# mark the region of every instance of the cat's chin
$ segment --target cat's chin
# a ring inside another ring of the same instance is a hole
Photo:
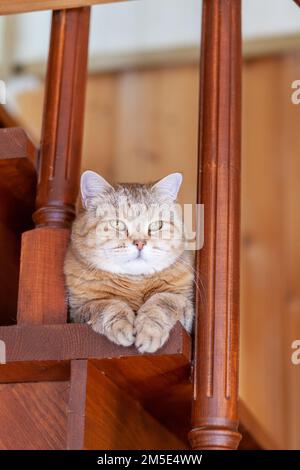
[[[97,268],[115,274],[119,275],[138,276],[149,276],[154,274],[165,269],[171,265],[168,263],[157,266],[153,266],[143,259],[139,257],[135,259],[122,264],[115,264],[108,262],[101,263]]]

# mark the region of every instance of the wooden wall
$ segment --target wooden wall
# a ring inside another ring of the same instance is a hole
[[[300,403],[298,399],[300,383],[300,368],[291,364],[291,342],[300,337],[300,244],[299,233],[300,223],[298,204],[300,197],[300,132],[300,108],[290,102],[291,82],[300,77],[300,54],[291,53],[280,56],[272,56],[244,62],[243,103],[242,207],[241,326],[241,364],[240,385],[241,397],[274,441],[273,448],[300,448]],[[197,140],[198,78],[197,64],[183,66],[130,71],[89,77],[83,166],[100,172],[104,177],[121,181],[145,181],[154,180],[172,171],[182,171],[185,179],[180,201],[193,202],[195,197]],[[42,90],[20,97],[20,118],[35,137],[39,135]]]
[[[300,448],[300,405],[299,400],[300,368],[291,363],[291,342],[300,337],[300,264],[299,213],[300,187],[299,183],[300,169],[300,137],[299,133],[300,117],[300,107],[291,104],[291,83],[300,76],[300,54],[294,54],[289,56],[276,57],[247,63],[244,71],[243,150],[242,205],[242,289],[241,308],[242,312],[241,375],[241,394],[260,420],[269,430],[280,448]]]

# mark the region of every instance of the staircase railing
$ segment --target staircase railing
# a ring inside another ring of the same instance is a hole
[[[69,0],[63,1],[9,0],[0,2],[0,15],[47,9],[53,9],[51,37],[46,85],[43,126],[39,157],[39,173],[35,212],[32,216],[36,227],[24,233],[22,239],[17,326],[0,327],[0,336],[7,344],[7,364],[0,367],[0,382],[50,381],[69,380],[70,386],[67,437],[67,448],[88,448],[86,434],[99,430],[92,415],[88,427],[86,401],[93,402],[95,412],[100,406],[88,385],[101,371],[129,392],[133,386],[139,400],[143,400],[145,393],[144,384],[151,382],[156,394],[163,394],[166,383],[172,385],[186,380],[188,396],[193,409],[190,442],[193,449],[237,449],[241,437],[238,431],[239,256],[240,208],[241,75],[241,0],[203,0],[201,62],[201,87],[199,117],[198,202],[205,205],[205,228],[204,247],[197,255],[196,270],[205,292],[205,299],[196,295],[196,322],[193,349],[193,395],[188,382],[190,363],[190,339],[178,324],[168,344],[156,355],[143,357],[130,348],[126,352],[93,333],[87,325],[67,325],[67,308],[62,269],[64,256],[69,237],[71,223],[74,218],[80,171],[87,64],[90,6],[94,4],[111,3],[116,0]],[[155,414],[150,394],[144,402],[146,408]],[[170,446],[179,445],[170,439]],[[5,134],[1,133],[0,138],[5,139]]]

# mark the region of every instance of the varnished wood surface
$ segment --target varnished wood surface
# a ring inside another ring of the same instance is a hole
[[[0,186],[10,192],[11,195],[23,205],[23,211],[33,211],[34,207],[34,201],[36,190],[36,172],[35,167],[37,155],[37,150],[22,128],[8,128],[6,129],[0,129]]]
[[[92,450],[101,449],[119,450],[126,449],[150,449],[154,450],[165,449],[187,449],[187,444],[183,442],[150,415],[132,393],[121,388],[105,374],[99,370],[94,362],[80,361],[72,361],[71,388],[68,414],[69,418],[68,437],[68,448]],[[149,390],[152,384],[148,384]]]
[[[197,202],[204,204],[204,247],[196,253],[196,283],[202,284],[205,297],[196,289],[195,363],[194,370],[192,427],[190,441],[193,449],[237,449],[241,435],[237,432],[238,424],[238,364],[239,342],[239,248],[240,218],[240,151],[241,127],[241,0],[204,0],[202,18],[201,72],[200,95],[200,137],[198,167],[198,195]]]
[[[0,0],[0,14],[3,15],[43,10],[55,10],[76,8],[81,7],[85,7],[97,4],[105,4],[118,2],[123,1],[129,1],[127,0]]]
[[[300,141],[299,130],[300,120],[300,108],[291,102],[291,84],[300,73],[300,53],[293,53],[286,56],[271,57],[266,60],[257,60],[248,64],[244,76],[244,128],[242,186],[242,216],[241,313],[241,395],[262,427],[269,433],[277,449],[300,449],[300,405],[297,391],[300,385],[299,367],[291,363],[292,342],[299,338],[300,324],[300,266],[299,219],[296,215],[300,193],[298,177],[300,169],[299,161]],[[257,114],[257,104],[261,102],[265,103]]]
[[[94,332],[90,326],[82,324],[52,325],[20,325],[4,327],[0,327],[0,339],[6,343],[6,359],[7,363],[11,362],[64,360],[69,359],[106,358],[134,356],[143,360],[147,358],[147,355],[138,354],[134,346],[127,348],[115,345],[105,337]],[[188,362],[190,357],[190,337],[179,323],[174,328],[168,341],[160,350],[150,356],[154,361],[156,356],[174,356],[174,360],[181,357]]]
[[[0,129],[0,245],[0,324],[5,325],[16,323],[20,254],[21,236],[22,232],[33,227],[32,219],[36,190],[36,172],[34,163],[36,158],[36,150],[24,131],[20,128]]]
[[[87,378],[88,360],[71,360],[70,389],[68,406],[67,411],[68,416],[67,429],[67,445],[66,443],[67,450],[80,450],[84,448],[85,420],[87,385]]]
[[[252,412],[249,405],[247,405],[243,400],[239,400],[239,408],[240,428],[242,432],[242,439],[240,445],[241,448],[246,450],[248,445],[255,445],[260,448],[266,450],[279,450],[278,444],[276,442],[273,438],[270,430],[267,430],[261,422]],[[249,442],[250,439],[255,441],[254,443]]]
[[[64,450],[66,442],[66,429],[67,425],[66,406],[68,395],[69,386],[68,382],[42,383],[38,383],[0,384],[0,450]]]
[[[22,236],[22,246],[20,264],[20,275],[18,299],[18,323],[23,324],[39,324],[44,323],[49,324],[62,323],[67,321],[67,304],[64,285],[63,268],[65,253],[69,240],[69,230],[47,227],[42,227],[25,232]]]
[[[40,173],[34,219],[36,226],[44,226],[68,228],[75,216],[75,205],[79,187],[85,96],[90,12],[90,8],[78,8],[80,9],[55,11],[52,15],[52,22],[44,105],[40,155]]]
[[[68,381],[70,377],[70,360],[60,361],[55,361],[32,361],[10,362],[9,363],[0,365],[0,383],[21,383],[25,382]]]
[[[188,448],[187,444],[179,440],[171,431],[166,429],[162,424],[145,411],[140,402],[134,399],[131,392],[127,393],[121,390],[92,364],[89,364],[88,371],[86,408],[86,420],[84,446],[86,450],[106,449],[117,450],[136,449],[161,450],[184,449]]]
[[[83,126],[87,64],[90,11],[89,7],[74,9],[54,11],[52,15],[51,37],[49,50],[39,162],[39,176],[35,210],[33,218],[37,228],[24,234],[22,239],[18,307],[18,321],[23,324],[52,323],[67,323],[67,306],[63,272],[63,261],[69,238],[70,224],[75,216],[75,206],[79,183]]]
[[[289,93],[291,81],[299,75],[299,56],[295,53],[286,56],[265,58],[244,63],[244,125],[242,229],[243,233],[242,254],[242,359],[241,396],[246,399],[259,425],[270,434],[275,447],[299,447],[299,430],[298,369],[290,363],[290,344],[298,329],[299,297],[297,288],[299,276],[297,269],[299,256],[295,214],[297,210],[294,206],[299,198],[297,159],[300,147],[298,141],[299,107],[290,104]],[[183,172],[192,176],[196,174],[195,151],[188,146],[196,140],[196,114],[198,70],[195,64],[187,67],[162,68],[93,77],[94,81],[89,100],[92,111],[87,113],[94,122],[100,121],[98,142],[96,128],[87,140],[83,166],[103,173],[108,178],[117,173],[120,180],[141,180],[146,157],[149,179],[161,176],[159,171],[161,158],[165,162],[164,171],[174,171],[179,169],[177,162],[186,147]],[[279,191],[284,198],[284,206],[290,208],[287,213],[289,222],[284,229],[284,238],[288,243],[279,237],[283,207],[278,208],[278,176],[284,166]],[[170,84],[171,104],[164,98],[162,108],[158,104],[166,81]],[[116,155],[116,148],[124,151],[121,158],[133,162],[130,169],[124,165],[119,171],[119,159]],[[184,187],[184,198],[194,198],[194,183],[189,179],[189,184]],[[282,269],[278,270],[279,254],[285,261],[285,269],[288,274],[282,283]],[[142,142],[133,124],[137,116],[143,137]],[[173,140],[162,130],[169,127],[172,131]],[[26,111],[32,125],[31,106],[27,105]],[[103,128],[116,130],[116,134],[102,133]],[[138,99],[139,106],[132,106],[137,100],[134,89],[139,90]],[[120,97],[122,103],[117,114],[113,113],[118,106]],[[154,112],[157,118],[151,120],[149,115]],[[95,150],[100,146],[99,160]],[[184,120],[180,116],[187,109]],[[175,163],[171,162],[175,151]],[[128,124],[122,122],[125,116]],[[266,104],[258,108],[258,103]],[[132,148],[136,152],[132,158]],[[117,143],[120,137],[123,144]],[[127,90],[131,90],[130,99]]]

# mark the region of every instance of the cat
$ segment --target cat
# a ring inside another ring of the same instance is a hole
[[[71,237],[65,260],[64,270],[70,309],[70,317],[72,322],[87,322],[95,332],[102,334],[118,345],[129,346],[134,344],[140,353],[153,353],[165,343],[173,326],[179,320],[187,331],[191,332],[194,314],[193,301],[193,284],[194,280],[191,253],[185,249],[182,217],[176,201],[177,195],[182,182],[182,175],[178,173],[170,174],[154,184],[120,184],[113,186],[95,172],[87,171],[81,175],[81,189],[82,209],[73,223]]]

